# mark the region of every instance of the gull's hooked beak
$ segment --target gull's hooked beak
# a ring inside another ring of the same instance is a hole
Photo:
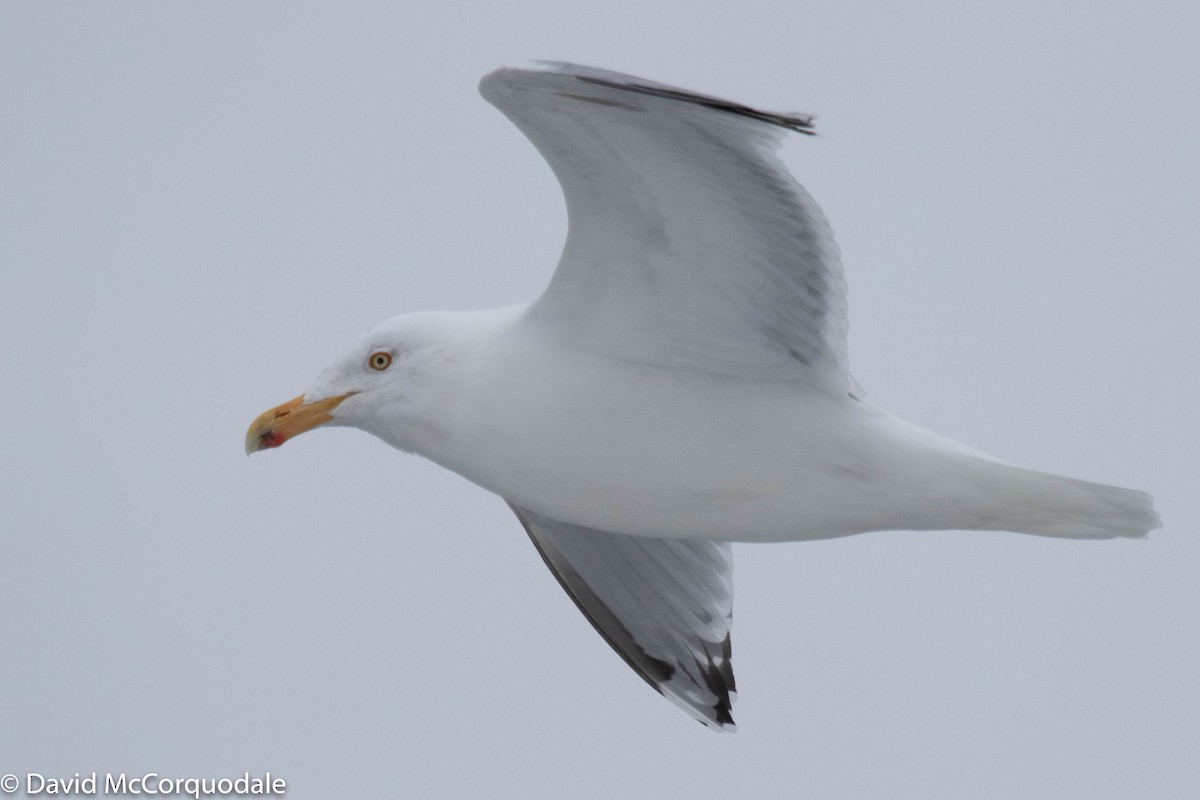
[[[279,447],[288,439],[326,423],[332,419],[331,412],[354,391],[340,396],[331,397],[305,404],[302,395],[263,413],[252,422],[246,434],[245,447],[247,455],[261,450]]]

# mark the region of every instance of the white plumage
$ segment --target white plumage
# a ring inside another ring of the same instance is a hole
[[[401,448],[427,457],[507,499],[558,580],[611,645],[652,685],[708,726],[732,728],[730,541],[779,541],[826,538],[887,529],[992,529],[1074,538],[1140,537],[1159,523],[1146,494],[1009,466],[892,417],[866,401],[847,369],[845,284],[833,235],[818,207],[773,154],[783,135],[812,132],[810,117],[773,114],[603,70],[549,63],[538,68],[501,70],[483,79],[480,91],[527,135],[553,168],[564,190],[570,226],[561,261],[544,295],[531,305],[474,313],[405,315],[379,325],[327,370],[307,394],[258,418],[247,435],[248,450],[267,448],[318,424],[358,426]]]

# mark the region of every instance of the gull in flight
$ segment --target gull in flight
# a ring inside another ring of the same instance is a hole
[[[998,530],[1076,539],[1142,537],[1159,523],[1148,494],[1015,467],[893,417],[868,401],[848,371],[846,290],[837,247],[822,212],[774,154],[785,135],[813,133],[811,116],[767,112],[622,74],[567,63],[494,71],[479,85],[483,97],[508,117],[540,151],[561,183],[569,218],[565,247],[548,287],[532,304],[477,312],[405,314],[381,323],[327,367],[306,393],[257,417],[246,434],[247,453],[270,448],[317,426],[353,426],[450,469],[507,501],[550,570],[598,632],[653,687],[709,728],[731,730],[735,684],[731,665],[732,567],[730,543],[821,539],[879,530]]]

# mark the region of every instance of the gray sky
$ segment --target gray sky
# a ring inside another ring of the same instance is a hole
[[[461,797],[1196,798],[1200,745],[1197,340],[1199,14],[1196,4],[738,3],[437,4],[437,11],[394,2],[0,3],[0,346],[4,375],[1,401],[0,772],[117,772],[217,776],[269,771],[288,780],[288,797]],[[785,157],[832,219],[851,285],[851,367],[874,401],[902,417],[1023,465],[1153,492],[1166,525],[1146,542],[1055,541],[1000,533],[882,533],[825,542],[736,547],[737,735],[713,735],[649,690],[589,627],[546,570],[502,500],[355,430],[320,431],[248,461],[241,436],[254,415],[305,390],[327,360],[373,322],[402,311],[487,307],[531,300],[549,278],[566,223],[557,184],[531,145],[475,92],[484,72],[537,57],[592,63],[774,109],[816,112],[822,138],[792,142]]]

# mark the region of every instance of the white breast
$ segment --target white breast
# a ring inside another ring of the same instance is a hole
[[[543,334],[535,322],[520,318],[491,332],[461,365],[453,397],[439,425],[447,434],[425,455],[514,503],[553,518],[608,531],[650,536],[731,540],[774,540],[836,536],[878,528],[880,513],[895,518],[893,459],[914,470],[911,453],[893,453],[880,445],[880,431],[889,430],[893,419],[868,405],[803,383],[751,380],[635,364],[565,348]]]

